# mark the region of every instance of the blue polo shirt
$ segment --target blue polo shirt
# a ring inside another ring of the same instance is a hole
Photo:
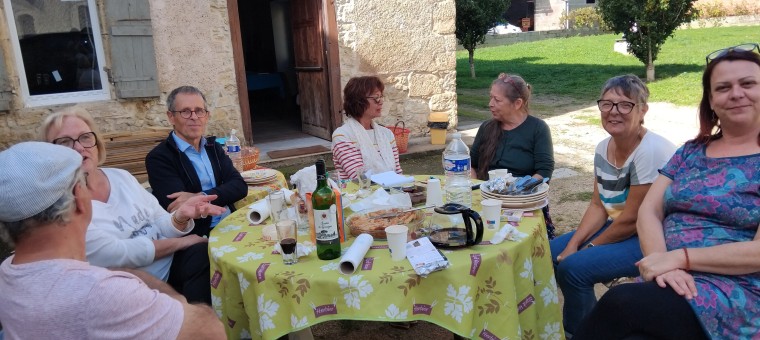
[[[216,187],[216,183],[212,166],[205,148],[207,142],[205,138],[201,138],[200,144],[200,152],[195,150],[193,146],[180,138],[172,131],[172,136],[179,150],[187,156],[196,172],[200,181],[203,192],[206,193],[206,191]],[[230,214],[230,209],[226,207],[226,211],[222,214],[218,216],[212,216],[210,227],[213,228],[225,217]]]

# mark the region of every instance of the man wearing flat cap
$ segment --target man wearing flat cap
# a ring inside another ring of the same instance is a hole
[[[0,239],[15,247],[15,253],[0,264],[0,318],[7,338],[20,339],[61,338],[66,339],[127,339],[224,338],[224,329],[213,310],[205,306],[188,304],[184,298],[166,284],[141,271],[113,271],[89,265],[86,261],[85,248],[85,234],[92,215],[91,194],[87,188],[85,176],[81,169],[82,157],[73,149],[48,143],[26,142],[14,145],[0,154]]]

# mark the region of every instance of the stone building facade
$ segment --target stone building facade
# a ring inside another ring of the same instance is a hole
[[[446,112],[452,123],[456,123],[455,63],[455,0],[424,0],[411,2],[403,0],[335,0],[334,6],[337,29],[340,66],[339,75],[341,89],[351,76],[377,74],[386,84],[383,124],[392,125],[398,120],[403,120],[416,136],[425,134],[428,115],[432,112]],[[165,99],[174,87],[187,84],[197,86],[206,94],[212,114],[209,126],[209,134],[225,135],[232,127],[242,131],[241,109],[236,74],[228,4],[232,0],[142,0],[148,2],[156,71],[157,95],[141,98],[121,98],[113,82],[103,80],[103,90],[107,95],[107,99],[78,103],[92,113],[102,132],[139,131],[155,127],[167,127]],[[19,56],[12,47],[11,24],[18,31],[23,30],[21,19],[8,12],[12,3],[27,2],[41,6],[57,0],[2,0],[0,11],[0,54],[5,71],[5,84],[0,83],[0,91],[6,89],[7,106],[0,114],[0,149],[20,141],[36,138],[40,123],[46,115],[75,102],[51,105],[32,105],[23,94],[18,63]],[[110,68],[114,62],[111,49],[112,30],[107,25],[105,5],[110,1],[128,1],[124,0],[88,0],[95,4],[103,46],[104,67]]]

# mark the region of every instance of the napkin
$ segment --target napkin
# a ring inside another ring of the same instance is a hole
[[[316,188],[317,184],[316,179],[316,165],[312,165],[299,170],[295,174],[291,175],[290,180],[291,184],[295,185],[298,190],[298,194],[300,195],[302,199],[306,200],[306,193],[314,192]]]
[[[351,209],[356,212],[370,209],[374,210],[378,209],[397,208],[411,208],[412,206],[411,199],[408,193],[390,194],[380,187],[371,194],[371,195],[364,199],[357,202],[351,203]]]
[[[414,182],[414,177],[410,176],[406,176],[400,175],[393,171],[385,172],[373,175],[370,177],[373,182],[377,183],[382,186],[387,187],[394,186],[402,184]]]
[[[316,246],[314,246],[310,241],[306,241],[302,243],[297,243],[296,252],[297,256],[300,257],[306,256],[310,254],[312,252],[316,250]],[[282,253],[282,249],[279,243],[280,242],[276,242],[274,248],[274,250],[278,252],[278,253]]]
[[[506,239],[512,241],[520,241],[529,235],[521,232],[511,224],[507,223],[497,232],[493,236],[490,242],[493,244],[497,244],[501,243]]]
[[[266,198],[255,202],[249,206],[249,210],[246,215],[249,222],[256,225],[260,224],[267,219],[270,215],[270,208]]]

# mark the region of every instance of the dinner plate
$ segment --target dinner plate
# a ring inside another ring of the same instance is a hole
[[[272,169],[256,169],[252,170],[245,171],[240,173],[242,177],[246,180],[251,181],[251,180],[258,181],[262,180],[269,179],[277,175],[277,171]]]
[[[481,196],[484,198],[496,199],[503,202],[512,203],[524,203],[537,202],[545,199],[548,195],[544,194],[532,197],[512,196],[504,197],[496,196],[492,194],[485,192],[481,192]]]
[[[547,194],[549,187],[548,183],[543,183],[538,186],[537,192],[529,194],[523,195],[508,195],[496,193],[489,191],[485,186],[484,182],[481,186],[481,191],[489,194],[495,197],[516,198],[516,197],[523,198],[529,198]]]
[[[513,210],[517,210],[525,212],[527,211],[531,211],[543,208],[549,204],[549,199],[545,197],[545,199],[535,203],[529,204],[516,204],[502,203],[502,208]]]

